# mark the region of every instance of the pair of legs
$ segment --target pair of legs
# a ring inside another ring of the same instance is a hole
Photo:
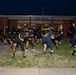
[[[47,47],[50,48],[50,53],[53,54],[53,50],[51,45],[50,40],[49,38],[43,37],[42,40],[42,44],[44,48],[44,54],[46,54],[46,51]]]
[[[16,57],[15,56],[17,44],[19,43],[22,51],[22,55],[24,59],[26,57],[25,54],[24,46],[24,42],[20,41],[18,43],[14,42],[16,43],[13,43],[13,54],[12,58]]]
[[[8,40],[4,39],[5,47],[7,47],[7,41]]]
[[[13,42],[14,41],[10,38],[7,39],[9,46],[10,44],[11,49],[12,48]]]
[[[28,48],[30,42],[30,46],[31,44],[33,51],[34,49],[34,45],[32,41],[33,40],[27,40],[26,43],[26,51]]]
[[[73,57],[76,51],[76,45],[74,45],[74,51],[72,53]]]
[[[42,39],[40,38],[37,39],[37,45],[39,42],[42,43]]]
[[[70,46],[73,47],[74,47],[74,51],[72,53],[73,57],[76,51],[76,38],[74,37],[70,39]]]
[[[53,54],[53,50],[52,47],[47,44],[43,44],[44,50],[44,54],[46,54],[46,50],[48,46],[50,49],[50,53]]]
[[[52,41],[56,47],[57,50],[59,50],[58,45],[59,45],[59,41],[55,39],[52,39]]]

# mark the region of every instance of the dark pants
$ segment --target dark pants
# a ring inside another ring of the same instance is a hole
[[[32,40],[29,40],[30,45],[33,47],[34,47],[34,43],[33,45]]]
[[[16,36],[14,43],[20,44],[21,50],[24,51],[24,42],[22,41],[17,37]]]
[[[43,37],[42,40],[42,45],[46,44],[52,51],[52,45],[51,47],[50,39],[48,39],[45,37]]]

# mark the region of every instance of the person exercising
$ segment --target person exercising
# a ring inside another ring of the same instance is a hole
[[[51,43],[51,39],[54,39],[55,35],[53,33],[53,29],[51,28],[49,32],[44,35],[43,34],[42,40],[42,44],[44,48],[44,56],[46,53],[46,49],[49,48],[50,48],[50,54],[53,55],[53,51],[50,41]]]
[[[15,56],[17,43],[18,45],[19,43],[22,51],[22,57],[25,58],[26,58],[25,54],[24,45],[24,39],[29,36],[29,34],[23,31],[22,32],[18,34],[18,35],[15,39],[13,45],[13,53],[11,57],[12,58],[16,57]]]

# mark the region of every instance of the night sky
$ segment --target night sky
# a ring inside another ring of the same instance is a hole
[[[9,15],[43,15],[41,14],[48,15],[76,15],[76,0],[0,0],[0,15],[4,15],[8,14]]]

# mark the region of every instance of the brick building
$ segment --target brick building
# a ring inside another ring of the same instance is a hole
[[[58,16],[44,15],[0,15],[0,30],[4,30],[3,31],[5,35],[7,31],[8,28],[8,30],[12,28],[13,27],[17,28],[15,29],[23,28],[24,26],[24,24],[26,24],[30,26],[31,27],[40,27],[38,26],[43,27],[54,27],[55,30],[62,30],[63,29],[65,36],[67,34],[68,30],[68,28],[71,24],[73,21],[76,25],[76,16]]]

